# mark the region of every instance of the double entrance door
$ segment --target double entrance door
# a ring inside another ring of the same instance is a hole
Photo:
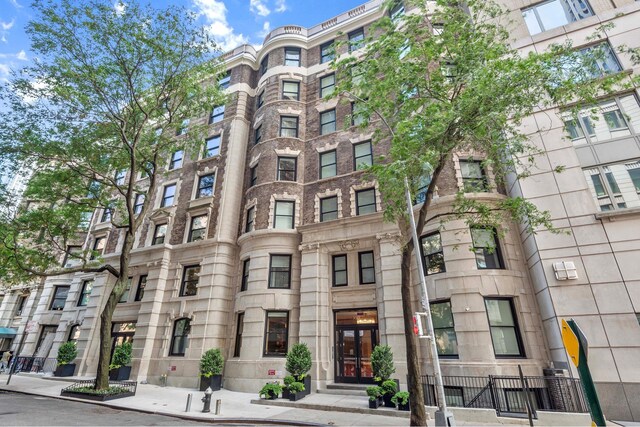
[[[351,383],[373,383],[373,372],[371,362],[371,356],[373,349],[378,344],[378,330],[376,310],[360,310],[356,311],[337,311],[335,327],[336,369],[336,382]]]

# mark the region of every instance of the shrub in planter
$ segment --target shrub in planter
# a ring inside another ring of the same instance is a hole
[[[381,387],[383,391],[383,398],[385,407],[396,407],[392,400],[398,390],[398,386],[395,380],[387,380],[381,383]]]
[[[369,397],[369,408],[373,409],[377,409],[380,405],[380,399],[383,394],[383,389],[379,386],[371,386],[366,389],[366,392]]]
[[[286,359],[286,370],[293,376],[295,380],[303,382],[305,387],[304,392],[305,395],[309,394],[311,386],[310,382],[310,378],[307,374],[312,365],[311,357],[311,353],[305,343],[298,343],[293,345],[291,349],[287,354]]]
[[[121,381],[128,380],[130,375],[131,369],[129,365],[131,361],[132,351],[132,344],[129,342],[125,342],[115,347],[110,366],[109,379],[115,381]]]
[[[393,361],[393,354],[390,347],[386,345],[377,345],[374,349],[371,355],[371,361],[373,373],[376,381],[383,382],[391,378],[391,376],[395,373],[395,369]]]
[[[213,392],[221,389],[222,378],[221,374],[224,366],[224,358],[220,349],[208,349],[202,356],[200,363],[200,391],[205,391],[209,386]]]
[[[54,375],[62,377],[71,376],[74,374],[76,365],[74,363],[70,363],[77,357],[77,352],[76,343],[73,341],[69,341],[64,343],[59,347],[57,357],[57,366]]]
[[[277,382],[273,383],[269,383],[265,384],[259,392],[259,397],[272,400],[277,399],[282,391],[282,386]]]
[[[282,397],[285,399],[289,399],[290,396],[289,387],[294,381],[295,383],[295,379],[293,376],[289,375],[284,377],[283,381],[284,385],[282,393]]]
[[[289,400],[291,401],[295,401],[300,399],[306,395],[305,390],[305,386],[304,384],[300,382],[295,381],[288,385],[289,396]]]
[[[408,411],[409,411],[409,396],[410,398],[409,392],[405,392],[401,391],[402,392],[398,392],[392,397],[392,402],[397,405],[399,410]]]

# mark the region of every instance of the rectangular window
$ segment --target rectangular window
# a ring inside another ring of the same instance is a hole
[[[188,238],[188,242],[193,242],[206,239],[207,219],[208,219],[207,215],[196,216],[191,218],[191,224]]]
[[[450,301],[442,301],[440,302],[434,302],[430,304],[435,338],[436,343],[439,356],[458,357],[458,348],[453,316]]]
[[[365,118],[362,113],[363,109],[362,103],[351,102],[351,118],[352,126],[360,126],[365,120]]]
[[[522,341],[516,319],[515,312],[512,300],[507,298],[485,298],[485,302],[493,345],[494,353],[497,358],[524,357]]]
[[[175,197],[176,188],[176,184],[172,184],[165,186],[163,190],[163,194],[160,207],[164,207],[173,206]]]
[[[198,183],[198,187],[196,195],[196,200],[197,198],[208,197],[213,196],[214,192],[215,174],[204,175],[199,177]]]
[[[371,141],[365,141],[365,142],[354,144],[353,148],[354,152],[354,170],[357,170],[363,167],[372,166],[373,162],[372,148]]]
[[[80,295],[77,306],[86,306],[88,302],[89,298],[91,294],[94,282],[93,280],[87,280],[82,283],[82,285]]]
[[[330,96],[334,92],[335,88],[335,74],[331,74],[320,78],[320,98],[324,98]]]
[[[281,116],[280,121],[280,137],[289,137],[298,138],[298,117],[286,116]]]
[[[347,286],[348,282],[347,265],[347,257],[346,253],[341,255],[334,255],[332,258],[332,286],[336,287],[343,286]]]
[[[248,281],[249,277],[250,263],[250,258],[245,259],[243,262],[242,275],[240,291],[242,292],[247,290]]]
[[[320,179],[332,177],[337,175],[337,164],[336,151],[332,150],[324,153],[320,153]]]
[[[300,65],[301,48],[285,47],[285,58],[284,65],[287,66],[299,67]]]
[[[155,226],[155,227],[152,245],[162,244],[164,243],[167,230],[167,224],[159,224]]]
[[[358,253],[359,267],[359,276],[360,284],[371,284],[375,283],[374,253],[371,251],[366,252],[362,252]]]
[[[356,215],[361,215],[370,213],[374,213],[377,211],[376,206],[376,198],[375,189],[372,188],[370,189],[356,191]]]
[[[583,71],[577,76],[581,77],[586,73],[588,78],[596,78],[622,71],[622,68],[616,57],[615,53],[608,42],[604,42],[596,45],[584,48],[578,51],[579,56],[586,57],[583,63],[577,65],[582,68],[584,67]]]
[[[600,211],[607,211],[640,207],[640,160],[633,160],[628,163],[611,164],[604,166],[597,166],[583,171],[587,180],[587,184]]]
[[[265,96],[265,90],[262,90],[257,96],[256,105],[256,109],[257,109],[261,108],[264,104]]]
[[[82,264],[82,260],[83,256],[82,251],[82,246],[68,246],[65,255],[62,265],[65,268],[69,268],[76,267]]]
[[[323,135],[337,131],[336,130],[336,113],[335,108],[331,110],[320,113],[320,135]]]
[[[172,154],[169,165],[169,170],[173,170],[182,167],[183,159],[183,154],[184,154],[183,150],[178,150]]]
[[[56,286],[54,289],[53,298],[50,305],[49,310],[58,311],[63,311],[64,307],[68,294],[69,290],[69,286]]]
[[[177,137],[178,136],[186,134],[188,131],[189,126],[190,122],[190,119],[184,119],[181,123],[176,132]]]
[[[249,187],[252,187],[256,185],[257,183],[257,165],[256,165],[250,168],[250,174]]]
[[[335,52],[334,41],[332,40],[321,45],[320,48],[320,63],[324,63],[332,61],[335,57]]]
[[[16,307],[15,311],[14,316],[21,316],[24,308],[24,306],[28,298],[28,295],[20,295],[17,300],[16,303]]]
[[[239,313],[237,319],[237,325],[235,342],[234,351],[233,357],[240,357],[241,350],[242,344],[242,338],[244,323],[244,313]]]
[[[270,255],[270,262],[269,279],[268,288],[291,288],[291,263],[292,255]]]
[[[90,257],[90,260],[94,260],[98,256],[102,255],[105,247],[106,241],[106,237],[96,237],[93,247],[93,252]]]
[[[245,228],[245,232],[250,232],[254,230],[255,212],[255,207],[252,207],[247,210],[247,215]]]
[[[136,195],[134,200],[133,213],[136,215],[141,213],[144,203],[145,199],[145,195],[140,193]]]
[[[115,175],[115,181],[116,185],[123,185],[125,182],[125,180],[127,172],[126,170],[120,170],[122,171],[117,171]]]
[[[295,201],[277,201],[276,199],[275,203],[274,222],[273,224],[275,229],[294,229],[294,221],[295,215],[294,211],[295,207]]]
[[[363,27],[353,31],[348,34],[349,44],[349,53],[359,49],[364,46],[364,42],[365,36]]]
[[[105,206],[102,213],[100,222],[102,222],[102,223],[111,221],[112,217],[112,213],[113,209],[111,206]]]
[[[397,22],[401,16],[405,14],[405,10],[404,3],[403,1],[397,1],[393,3],[389,9],[389,15],[391,19],[393,22]]]
[[[187,347],[188,341],[188,336],[190,332],[190,318],[182,318],[175,321],[169,354],[169,356],[184,356]]]
[[[260,67],[260,76],[262,76],[267,72],[268,68],[268,55],[267,55],[261,60]]]
[[[264,356],[286,357],[288,349],[288,328],[289,320],[287,311],[267,311],[266,314]]]
[[[145,287],[146,287],[148,275],[141,275],[139,278],[138,285],[134,301],[140,301],[143,299]]]
[[[180,296],[192,296],[196,295],[197,291],[197,287],[199,280],[200,268],[199,264],[194,266],[188,266],[184,267],[183,275],[182,279],[180,292]]]
[[[469,160],[460,160],[459,162],[463,184],[463,190],[466,192],[486,192],[488,189],[488,183],[481,161]]]
[[[299,100],[300,86],[299,82],[283,81],[282,92],[282,99]]]
[[[336,196],[329,197],[320,199],[320,222],[338,219],[338,197]]]
[[[256,145],[260,143],[262,138],[262,125],[261,125],[257,127],[254,132],[254,144],[256,144]]]
[[[441,242],[441,237],[439,232],[435,232],[422,237],[421,240],[424,270],[426,275],[441,273],[446,271],[442,245]]]
[[[478,269],[500,269],[504,268],[499,243],[496,235],[496,231],[492,229],[478,228],[471,228],[471,232],[473,245],[473,250],[476,255],[476,263]]]
[[[132,277],[129,277],[126,284],[126,287],[123,294],[122,295],[119,300],[118,303],[126,303],[128,302],[132,281]]]
[[[577,21],[594,15],[587,0],[550,0],[522,10],[522,15],[531,35],[533,35]]]
[[[221,90],[224,90],[228,88],[230,84],[231,78],[231,71],[229,70],[222,74],[218,81],[218,85]]]
[[[297,158],[293,157],[278,157],[278,180],[283,181],[296,181]]]
[[[219,135],[206,139],[205,144],[204,158],[207,158],[219,155],[220,153],[221,137],[222,136]]]
[[[219,106],[214,106],[210,114],[209,120],[209,124],[213,124],[221,121],[224,119],[225,105],[217,105]]]

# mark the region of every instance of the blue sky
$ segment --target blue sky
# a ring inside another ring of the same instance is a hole
[[[198,14],[201,23],[207,28],[224,50],[228,50],[242,43],[261,45],[264,37],[268,32],[280,26],[292,24],[307,27],[315,25],[365,2],[365,0],[195,0],[153,0],[152,4],[159,9],[170,3],[185,6]],[[18,69],[28,64],[31,57],[29,41],[25,33],[24,28],[33,15],[30,6],[31,0],[0,0],[0,82],[6,80],[11,69]],[[148,0],[142,0],[143,4]]]

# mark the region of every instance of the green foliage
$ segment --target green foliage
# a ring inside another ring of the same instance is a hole
[[[301,382],[294,381],[287,386],[288,390],[292,393],[300,392],[305,390],[304,384]]]
[[[205,352],[201,358],[200,365],[200,375],[207,378],[213,375],[221,375],[224,365],[224,358],[222,354],[221,350],[216,348],[217,349],[210,349]]]
[[[132,346],[131,342],[125,342],[120,345],[116,346],[114,350],[113,355],[109,369],[117,369],[121,367],[129,365],[131,361],[132,355]]]
[[[384,345],[377,345],[374,349],[371,355],[371,361],[373,373],[377,381],[383,381],[387,380],[395,373],[395,369],[393,361],[393,354],[390,346]]]
[[[288,388],[288,386],[294,382],[295,382],[295,378],[293,376],[289,375],[286,375],[283,380],[284,386]]]
[[[302,380],[306,374],[311,368],[312,364],[311,357],[311,353],[305,343],[298,343],[293,345],[291,349],[286,356],[286,369],[296,380]]]
[[[74,393],[88,394],[91,395],[114,395],[128,393],[129,391],[126,387],[112,386],[106,389],[97,390],[91,387],[85,387],[79,387],[68,390]]]
[[[391,399],[392,402],[397,405],[400,403],[403,405],[405,405],[408,403],[410,395],[409,392],[401,391],[402,392],[397,392]]]
[[[68,364],[72,362],[77,356],[77,349],[75,341],[67,341],[60,346],[58,350],[57,359],[57,365],[59,366]]]
[[[396,393],[398,389],[398,387],[397,383],[393,380],[386,380],[382,382],[381,387],[383,391],[383,394],[387,395],[391,395]]]
[[[373,401],[377,399],[384,394],[385,394],[383,390],[380,386],[369,386],[371,387],[367,387],[366,392],[369,397],[369,400]]]
[[[282,385],[281,385],[277,382],[273,383],[267,383],[263,386],[259,392],[259,397],[269,398],[270,396],[274,396],[278,397],[282,391]]]

